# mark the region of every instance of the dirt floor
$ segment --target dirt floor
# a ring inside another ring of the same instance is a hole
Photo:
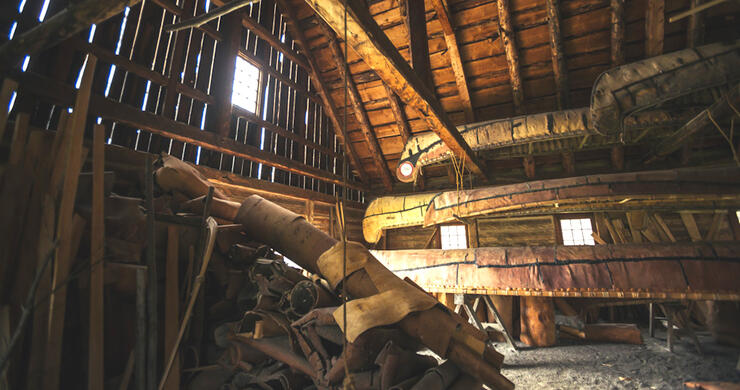
[[[736,370],[740,349],[716,344],[709,335],[698,335],[705,354],[700,356],[689,339],[683,338],[675,343],[673,354],[666,349],[665,332],[656,332],[656,338],[651,338],[643,331],[644,345],[605,344],[587,343],[562,339],[558,346],[549,348],[523,349],[517,354],[503,343],[497,343],[496,348],[506,355],[502,373],[514,383],[518,389],[682,389],[685,381],[721,381],[740,382],[740,371]]]

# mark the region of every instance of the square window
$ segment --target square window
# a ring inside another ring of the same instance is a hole
[[[467,249],[467,244],[466,229],[465,225],[444,225],[440,227],[441,247],[443,249]]]
[[[256,114],[258,96],[260,73],[259,69],[255,66],[242,58],[236,57],[234,80],[232,94],[232,104]]]
[[[577,219],[561,219],[560,221],[563,243],[565,245],[595,245],[592,233],[593,232],[590,218],[579,218]]]

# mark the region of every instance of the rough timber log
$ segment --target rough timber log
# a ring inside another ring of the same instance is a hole
[[[740,242],[697,243],[614,244],[589,246],[496,247],[449,250],[411,250],[371,251],[375,256],[398,276],[410,279],[424,289],[433,292],[554,297],[691,299],[696,300],[740,300],[740,285],[736,282],[740,276]]]
[[[355,242],[344,245],[313,226],[302,217],[258,196],[250,196],[242,204],[214,198],[211,211],[213,215],[241,223],[248,238],[267,244],[307,270],[321,275],[335,288],[341,282],[352,299],[347,305],[348,323],[344,326],[342,309],[335,311],[333,315],[338,324],[344,328],[348,338],[352,341],[367,328],[396,323],[409,336],[459,365],[462,370],[496,389],[513,389],[513,384],[499,373],[503,357],[485,343],[487,335],[470,325],[459,316],[438,305],[435,299],[415,286],[396,277],[384,267],[363,247]],[[342,255],[347,248],[347,271],[344,279],[342,270]]]
[[[470,190],[381,197],[374,200],[367,206],[363,220],[363,234],[367,242],[374,243],[380,239],[383,230],[411,226],[428,226],[480,215],[500,216],[544,213],[588,212],[613,209],[617,205],[620,209],[643,208],[658,205],[665,208],[736,208],[740,203],[740,167],[716,167],[592,175],[560,179],[554,179],[499,186],[486,187]]]
[[[369,13],[366,6],[357,0],[347,1],[346,18],[344,3],[340,0],[321,1],[315,0],[306,1],[324,21],[335,30],[339,38],[344,38],[345,19],[348,34],[345,40],[365,62],[389,87],[395,91],[403,102],[420,111],[431,128],[449,148],[450,152],[466,161],[465,166],[476,174],[484,176],[483,168],[466,142],[454,126],[434,94],[411,68]]]
[[[542,347],[552,346],[556,344],[555,317],[554,304],[552,298],[542,297],[526,296],[521,298],[520,302],[521,306],[521,319],[520,317],[521,329],[520,340],[526,344],[531,346]]]

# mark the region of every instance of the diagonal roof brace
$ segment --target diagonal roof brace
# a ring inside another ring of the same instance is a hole
[[[357,53],[399,97],[405,103],[420,111],[431,128],[458,158],[465,159],[465,165],[474,173],[486,179],[482,165],[459,132],[449,119],[441,105],[434,95],[411,68],[368,12],[367,7],[362,6],[357,0],[347,0],[347,26],[348,36],[345,40]],[[344,38],[345,24],[345,15],[344,0],[305,0],[320,17],[336,32],[339,38]]]

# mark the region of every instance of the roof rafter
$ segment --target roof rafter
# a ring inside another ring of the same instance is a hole
[[[524,95],[522,85],[522,81],[519,68],[519,61],[515,33],[511,21],[511,17],[508,0],[497,0],[499,27],[499,34],[503,44],[511,83],[514,108],[516,113],[522,113],[523,107]]]
[[[287,17],[288,27],[296,40],[303,51],[309,66],[305,68],[309,71],[312,82],[316,88],[318,93],[322,100],[324,109],[331,121],[336,134],[342,143],[350,161],[358,173],[363,183],[369,187],[370,181],[369,177],[365,171],[346,131],[339,121],[336,108],[329,95],[328,90],[315,60],[312,54],[293,10],[285,0],[277,0],[278,6]]]
[[[451,64],[455,79],[462,102],[466,120],[469,123],[475,122],[475,117],[468,87],[466,80],[464,68],[451,17],[447,0],[433,0],[432,3],[442,27],[442,29],[450,58]]]
[[[555,79],[557,99],[557,106],[558,110],[562,110],[567,109],[569,105],[568,86],[568,76],[561,36],[559,5],[558,0],[547,0],[546,5],[548,17],[548,22],[553,68]]]
[[[351,32],[345,40],[380,78],[399,95],[402,101],[420,111],[432,130],[439,135],[454,155],[465,160],[465,165],[474,173],[486,179],[480,163],[462,136],[449,119],[439,101],[411,68],[368,12],[367,8],[355,1],[347,1],[348,7],[346,11],[347,31]],[[345,14],[344,0],[306,0],[318,15],[322,18],[343,38]]]
[[[355,116],[360,125],[362,132],[382,181],[388,191],[392,190],[393,181],[382,151],[374,132],[360,95],[349,71],[346,66],[345,56],[333,31],[321,20],[317,20],[322,31],[327,38],[330,50],[334,61],[341,78],[346,81],[347,93]]]
[[[393,111],[396,122],[399,130],[400,135],[404,144],[406,144],[409,138],[411,138],[412,134],[409,126],[408,121],[400,101],[398,97],[392,89],[385,84],[384,85],[388,98],[391,109]]]

